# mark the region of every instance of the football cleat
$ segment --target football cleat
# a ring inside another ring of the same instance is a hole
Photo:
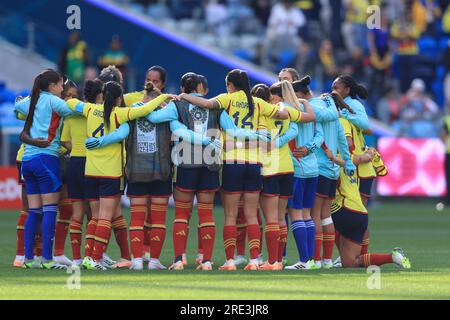
[[[103,253],[102,258],[103,265],[108,265],[109,267],[110,268],[117,263],[117,262],[113,260],[105,253]]]
[[[39,269],[40,267],[41,269],[42,256],[34,256],[34,264],[33,268]]]
[[[13,267],[18,268],[22,268],[25,259],[24,256],[16,256],[14,261],[13,263]]]
[[[90,270],[105,271],[108,269],[101,264],[97,262],[90,257],[85,257],[81,265],[83,269]]]
[[[256,262],[250,261],[246,266],[244,269],[244,270],[249,271],[255,271],[260,269],[258,268],[260,268],[258,263]]]
[[[333,268],[342,268],[342,262],[340,256],[333,262]]]
[[[272,264],[270,264],[267,260],[266,262],[259,266],[260,271],[261,270],[270,271],[278,271],[280,270],[278,261]]]
[[[75,267],[80,267],[83,261],[83,259],[74,259],[72,262],[72,267],[77,266]]]
[[[41,262],[41,267],[42,269],[51,270],[49,269],[63,270],[67,269],[67,266],[65,265],[56,263],[54,260],[52,260],[45,262]]]
[[[185,267],[188,263],[187,258],[187,257],[186,253],[183,253],[182,256],[182,262]]]
[[[35,266],[35,261],[33,260],[29,261],[24,261],[22,267],[22,268],[27,269],[33,269],[37,268]]]
[[[136,259],[132,259],[131,264],[132,265],[128,268],[131,270],[142,271],[143,269],[143,260],[142,258],[138,258]]]
[[[334,262],[330,261],[325,262],[324,260],[323,265],[323,269],[332,269],[333,267],[333,263]]]
[[[245,256],[238,255],[233,258],[235,266],[236,266],[247,263],[248,262],[246,258],[245,257]]]
[[[233,259],[229,259],[231,260],[227,260],[220,268],[219,266],[219,270],[233,271],[236,270],[236,266]]]
[[[409,269],[411,268],[411,264],[409,259],[406,256],[404,252],[401,248],[397,247],[393,249],[392,254],[392,259],[394,263],[401,267],[405,269]]]
[[[64,255],[60,255],[62,256],[55,256],[53,257],[53,261],[54,261],[58,264],[69,266],[71,266],[73,264],[71,260]]]
[[[317,269],[321,269],[322,267],[322,261],[317,261],[311,260],[312,262],[310,266],[310,269],[317,270]]]
[[[151,270],[163,270],[168,269],[163,265],[161,264],[159,259],[151,259],[148,265],[148,269]]]
[[[182,261],[178,261],[174,263],[169,267],[169,270],[177,270],[179,271],[184,270],[184,265]]]
[[[132,262],[129,260],[121,258],[117,263],[112,266],[112,269],[126,268],[130,268],[132,266]]]
[[[300,262],[300,261],[296,263],[295,264],[290,266],[287,266],[283,269],[288,270],[309,270],[311,269],[311,265],[309,261],[307,262]]]
[[[207,271],[213,270],[212,267],[212,263],[209,261],[202,263],[197,266],[196,270]]]

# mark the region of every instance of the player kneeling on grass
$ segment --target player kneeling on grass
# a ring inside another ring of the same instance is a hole
[[[410,269],[411,265],[409,260],[404,254],[401,248],[394,248],[391,254],[361,254],[361,249],[365,233],[368,226],[368,212],[361,199],[359,188],[358,180],[355,175],[351,176],[346,175],[341,167],[337,188],[336,199],[332,202],[331,209],[332,217],[336,232],[336,242],[344,268],[367,267],[371,265],[375,265],[379,266],[390,263],[394,263],[405,269]],[[358,165],[365,161],[370,162],[376,150],[371,148],[364,154],[353,158],[354,165]],[[345,165],[343,160],[334,157],[334,161],[341,166]]]

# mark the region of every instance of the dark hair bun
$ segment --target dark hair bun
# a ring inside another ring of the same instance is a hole
[[[356,91],[357,89],[357,94],[360,98],[364,100],[367,99],[368,95],[368,91],[367,90],[364,86],[360,85],[357,85]]]
[[[311,82],[311,77],[308,75],[307,75],[298,81],[300,82],[300,83],[305,86],[309,86]]]

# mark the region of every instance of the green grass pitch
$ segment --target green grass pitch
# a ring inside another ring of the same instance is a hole
[[[154,271],[132,272],[128,270],[120,270],[103,272],[81,271],[81,289],[70,290],[66,285],[69,275],[62,271],[26,270],[12,268],[12,263],[15,253],[15,229],[18,212],[0,212],[0,299],[202,299],[402,299],[450,299],[450,210],[436,211],[432,204],[403,203],[399,204],[385,204],[378,208],[371,208],[370,213],[371,243],[370,252],[390,252],[394,246],[401,246],[411,259],[412,269],[408,271],[401,270],[394,265],[381,267],[381,289],[367,289],[367,281],[370,275],[363,269],[340,269],[312,271],[252,272],[240,270],[236,272],[226,272],[215,270],[208,273],[195,271],[194,263],[197,243],[195,214],[191,222],[191,230],[188,247],[188,268],[182,272]],[[218,227],[214,259],[216,268],[224,262],[224,252],[222,242],[222,230]],[[172,245],[171,222],[170,223],[161,261],[166,265],[170,264],[173,252]],[[288,261],[294,263],[297,258],[294,241],[291,235],[288,241]],[[114,258],[118,258],[118,249],[113,237],[108,254]],[[217,225],[222,227],[223,213],[222,208],[216,208],[215,213]],[[66,255],[72,256],[68,240],[66,246]],[[170,211],[167,221],[172,221],[173,212]]]

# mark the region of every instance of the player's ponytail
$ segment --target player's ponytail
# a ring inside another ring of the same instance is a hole
[[[246,95],[249,109],[249,117],[253,116],[254,112],[254,103],[252,97],[250,88],[250,84],[248,76],[246,72],[242,70],[238,69],[234,69],[228,73],[226,79],[227,83],[232,83],[237,91],[242,90],[243,90]]]
[[[103,88],[104,104],[104,115],[103,113],[104,122],[106,126],[106,128],[109,128],[110,124],[110,117],[113,110],[116,105],[116,100],[122,96],[122,88],[120,84],[116,82],[110,81],[105,84]]]
[[[311,77],[308,75],[301,79],[293,82],[292,85],[295,92],[299,92],[306,95],[310,93],[311,91],[309,86],[311,82]]]
[[[283,101],[300,110],[300,106],[301,106],[296,95],[291,83],[285,80],[281,82],[281,86],[282,92]]]
[[[147,82],[146,83],[144,89],[147,97],[153,99],[157,97],[162,94],[161,91],[154,86],[153,82],[149,81]]]
[[[201,83],[200,79],[197,74],[193,73],[194,72],[190,72],[185,74],[184,74],[181,79],[181,85],[183,92],[188,94],[196,92],[198,87]]]
[[[270,93],[270,88],[265,84],[256,84],[251,90],[251,96],[259,98],[267,102],[270,102],[271,92]]]
[[[367,89],[363,86],[357,83],[352,76],[348,75],[342,75],[337,78],[337,82],[338,81],[342,83],[347,87],[350,88],[349,96],[355,100],[357,96],[361,99],[367,99],[368,95],[368,93]]]
[[[50,84],[56,84],[62,80],[61,75],[57,72],[51,69],[46,69],[35,78],[33,86],[30,97],[30,104],[28,113],[23,131],[25,133],[29,134],[33,121],[36,106],[40,96],[41,91],[48,91]]]
[[[97,79],[93,80],[88,80],[85,82],[84,93],[85,101],[89,103],[96,103],[98,95],[102,93],[103,87],[103,82],[100,80]]]

